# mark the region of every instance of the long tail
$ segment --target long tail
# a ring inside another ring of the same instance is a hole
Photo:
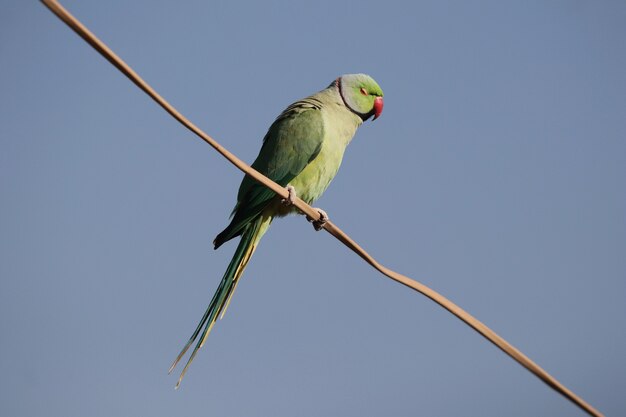
[[[234,255],[230,262],[219,286],[211,300],[207,309],[194,332],[169,369],[170,374],[197,338],[198,340],[176,384],[176,388],[178,388],[187,370],[194,359],[198,351],[204,344],[210,332],[218,317],[223,318],[241,276],[257,245],[261,238],[267,230],[272,220],[272,215],[263,214],[248,225],[243,233]]]

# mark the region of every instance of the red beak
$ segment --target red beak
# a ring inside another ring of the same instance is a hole
[[[376,120],[382,113],[384,105],[383,98],[381,97],[377,97],[374,101],[374,116],[372,120]]]

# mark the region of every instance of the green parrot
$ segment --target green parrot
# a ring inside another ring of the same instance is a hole
[[[275,193],[248,176],[244,177],[238,191],[237,202],[231,215],[232,221],[213,241],[215,249],[237,236],[242,236],[233,257],[207,309],[194,332],[170,368],[171,372],[197,338],[197,343],[184,368],[176,385],[178,387],[198,351],[204,344],[218,317],[223,317],[242,274],[260,240],[275,217],[281,217],[297,210],[291,205],[296,195],[309,205],[321,196],[339,169],[345,149],[360,125],[372,116],[374,120],[381,115],[383,108],[383,92],[375,80],[364,74],[348,74],[337,78],[324,90],[291,104],[275,120],[264,137],[262,147],[252,167],[288,190],[289,198],[285,200],[278,197]],[[327,219],[326,213],[319,209],[321,217],[320,221],[313,222],[315,229],[320,230]]]

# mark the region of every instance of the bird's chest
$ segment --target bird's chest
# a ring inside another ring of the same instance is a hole
[[[342,161],[345,149],[355,133],[358,123],[349,119],[346,123],[326,123],[324,139],[319,155],[296,177],[290,183],[296,190],[297,195],[309,204],[321,196],[337,173]]]

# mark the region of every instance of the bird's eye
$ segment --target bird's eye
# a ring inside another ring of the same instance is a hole
[[[360,90],[361,94],[367,96],[365,95],[369,95],[368,94],[367,90],[363,87],[361,87]]]

